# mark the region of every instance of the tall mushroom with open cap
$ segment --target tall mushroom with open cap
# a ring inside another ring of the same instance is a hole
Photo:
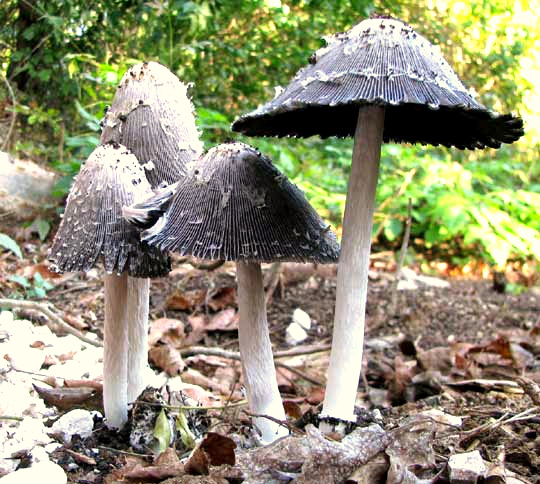
[[[148,315],[148,278],[168,275],[171,261],[160,250],[140,241],[139,231],[122,218],[122,207],[151,196],[153,192],[137,159],[129,150],[118,144],[112,143],[97,147],[83,165],[70,190],[64,215],[51,248],[49,256],[54,268],[59,272],[88,271],[102,259],[106,274],[104,278],[105,311],[104,332],[104,407],[108,426],[120,428],[127,419],[127,405],[143,388],[143,372],[147,364],[147,357],[142,358],[141,351],[147,352],[146,336],[142,342],[133,337],[133,331],[137,336],[142,327],[146,331]]]
[[[354,405],[361,368],[370,244],[381,142],[405,142],[438,145],[462,149],[497,148],[503,143],[513,143],[523,134],[523,120],[510,114],[501,115],[491,112],[473,98],[437,49],[409,26],[399,21],[387,18],[373,18],[361,22],[349,31],[326,38],[328,44],[310,57],[309,65],[299,71],[291,82],[277,97],[252,112],[242,116],[233,123],[232,129],[253,136],[285,136],[308,137],[313,135],[346,137],[354,135],[355,139],[343,226],[342,250],[339,262],[334,332],[327,387],[322,415],[349,421],[355,420]]]
[[[260,152],[242,143],[230,143],[213,148],[192,167],[185,178],[181,180],[167,210],[154,226],[142,234],[143,240],[163,250],[170,250],[204,259],[219,259],[237,262],[237,273],[239,320],[239,340],[245,386],[251,411],[281,420],[286,419],[277,383],[268,328],[261,268],[259,263],[284,260],[324,263],[337,261],[339,249],[335,236],[323,222],[298,189]],[[163,204],[163,196],[158,195],[152,199],[124,209],[124,217],[138,225],[151,224]],[[261,433],[263,443],[268,443],[288,433],[287,429],[264,417],[256,417],[254,423]]]

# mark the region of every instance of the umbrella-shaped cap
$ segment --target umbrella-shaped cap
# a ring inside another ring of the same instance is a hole
[[[299,189],[294,185],[273,165],[269,159],[253,148],[241,143],[231,143],[215,147],[194,164],[187,176],[179,182],[177,190],[166,212],[154,226],[143,234],[143,239],[161,249],[177,251],[184,255],[192,255],[199,258],[259,262],[267,262],[279,260],[312,261],[321,263],[337,261],[339,249],[335,236],[309,204]]]
[[[472,148],[499,147],[501,143],[512,143],[524,133],[522,120],[511,115],[498,115],[489,111],[472,97],[437,48],[407,25],[394,19],[366,19],[347,32],[327,38],[327,45],[311,56],[309,65],[300,70],[288,86],[276,97],[256,110],[237,119],[231,129],[253,136],[291,136],[308,137],[313,135],[346,137],[354,135],[360,105],[373,104],[386,107],[383,138],[385,142],[393,141]]]
[[[130,276],[139,277],[157,277],[166,275],[170,269],[170,259],[154,247],[140,241],[140,235],[136,228],[124,220],[121,213],[122,206],[131,204],[147,197],[153,193],[141,167],[135,156],[124,147],[117,144],[106,144],[96,148],[82,167],[70,190],[63,219],[54,240],[49,256],[54,268],[60,272],[85,271],[91,269],[101,257],[107,273],[121,273],[127,270]]]
[[[198,157],[202,151],[202,143],[199,138],[199,133],[196,127],[192,104],[187,93],[188,86],[180,81],[168,68],[156,62],[136,64],[125,73],[114,97],[112,105],[105,114],[101,139],[102,143],[112,141],[122,144],[132,151],[145,169],[147,177],[153,189],[163,182],[173,183],[186,173],[187,169],[186,165]]]

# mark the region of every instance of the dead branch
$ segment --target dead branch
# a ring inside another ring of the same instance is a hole
[[[180,349],[180,355],[184,358],[197,355],[216,356],[234,360],[241,361],[241,356],[239,352],[228,351],[220,348],[211,348],[195,346]],[[274,366],[283,368],[290,371],[306,381],[319,386],[323,386],[324,383],[300,370],[282,362],[276,361]],[[315,347],[311,347],[307,349],[299,349],[295,352],[291,350],[288,350],[284,352],[276,352],[275,358],[295,356],[309,354],[324,351],[329,351],[329,345],[327,348]]]
[[[200,355],[215,356],[237,360],[240,360],[240,353],[232,351],[224,350],[220,348],[213,348],[198,346],[190,346],[185,348],[180,349],[180,353],[183,358],[191,356]],[[317,345],[300,347],[276,352],[273,354],[274,358],[278,358],[298,356],[311,354],[328,351],[332,348],[330,344],[325,345]]]
[[[102,347],[102,343],[89,338],[67,323],[56,313],[57,311],[51,303],[41,303],[34,301],[26,301],[11,299],[0,299],[0,307],[6,308],[8,309],[36,311],[45,316],[53,324],[53,330],[57,329],[54,326],[58,327],[64,331],[75,336],[85,343],[98,347]]]
[[[265,418],[286,428],[292,433],[297,433],[295,434],[304,436],[305,434],[303,431],[290,424],[289,422],[278,419],[269,415],[263,414],[258,414],[252,413],[247,410],[242,410],[245,414],[251,417],[260,418]]]

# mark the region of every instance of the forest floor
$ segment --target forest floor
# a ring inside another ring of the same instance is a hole
[[[441,482],[540,483],[540,296],[534,287],[517,294],[494,292],[491,281],[459,278],[422,281],[407,273],[418,288],[394,292],[394,274],[381,268],[370,273],[363,375],[358,394],[359,427],[341,441],[322,438],[313,426],[322,401],[331,340],[336,281],[335,267],[286,264],[264,267],[269,290],[268,309],[271,338],[277,355],[279,383],[294,435],[263,449],[254,446],[250,421],[243,405],[241,368],[237,356],[238,347],[234,266],[227,264],[213,271],[196,269],[175,259],[170,277],[151,282],[150,362],[163,397],[170,404],[194,404],[217,407],[213,410],[185,410],[189,427],[201,443],[203,458],[188,458],[190,448],[177,441],[176,452],[166,451],[156,460],[130,448],[128,433],[107,432],[96,416],[94,430],[89,437],[68,440],[56,434],[50,438],[63,444],[50,455],[65,470],[69,482],[168,482],[317,482]],[[63,347],[54,351],[54,342],[48,345],[33,344],[33,352],[49,347],[42,363],[32,370],[21,371],[8,347],[0,348],[6,364],[0,368],[0,414],[39,417],[47,428],[62,414],[75,408],[99,409],[99,352],[95,369],[86,360],[77,367],[78,353],[102,350],[82,343],[68,354]],[[49,272],[45,263],[45,246],[26,244],[24,261],[4,252],[0,257],[0,298],[22,297],[31,300],[36,285],[44,286],[36,272],[52,286],[36,307],[14,310],[16,321],[29,319],[34,327],[51,326],[57,333],[60,329],[38,309],[46,302],[54,305],[54,313],[92,339],[102,340],[103,290],[100,270],[60,277]],[[297,307],[312,318],[305,341],[287,342],[286,330]],[[20,385],[27,385],[29,393],[41,402],[24,404],[8,394]],[[0,323],[0,347],[16,337]],[[20,421],[1,422],[8,435],[15,435]],[[29,464],[31,453],[18,451],[19,468]],[[15,274],[33,283],[25,289],[11,277]],[[457,457],[465,452],[470,460],[464,465]],[[225,436],[215,444],[215,433]],[[37,394],[31,384],[43,387]],[[136,426],[135,411],[129,423]]]

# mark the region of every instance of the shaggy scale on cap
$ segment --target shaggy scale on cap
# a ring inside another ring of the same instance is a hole
[[[130,204],[149,196],[153,193],[142,169],[135,156],[124,147],[117,144],[106,144],[96,148],[82,167],[71,188],[67,201],[64,215],[50,251],[49,258],[57,272],[87,271],[95,265],[98,259],[102,258],[105,270],[109,273],[121,273],[127,270],[129,275],[135,277],[158,277],[166,275],[170,269],[170,260],[157,249],[141,242],[138,230],[122,218],[122,206]]]
[[[326,38],[327,44],[310,57],[310,64],[299,71],[289,85],[271,101],[237,119],[231,129],[252,136],[287,136],[308,137],[313,135],[345,137],[354,135],[360,105],[373,104],[386,107],[383,137],[384,142],[405,142],[470,148],[500,147],[501,143],[512,143],[523,135],[523,121],[511,114],[499,115],[488,110],[472,97],[437,48],[407,25],[396,20],[379,18],[364,20],[349,31]]]
[[[202,145],[195,123],[192,104],[187,94],[188,86],[180,81],[175,75],[164,66],[155,62],[136,64],[126,72],[121,81],[111,106],[105,114],[101,139],[102,144],[111,141],[122,144],[132,151],[145,169],[146,176],[153,189],[164,182],[168,184],[175,182],[187,172],[187,165],[202,153]]]
[[[235,261],[266,262],[280,260],[311,261],[321,263],[337,261],[339,253],[339,246],[334,235],[309,204],[300,190],[275,168],[269,159],[256,150],[242,143],[232,143],[215,147],[194,164],[187,176],[181,180],[167,211],[152,228],[143,233],[143,240],[164,250],[171,250],[205,259],[221,259]],[[152,205],[144,202],[145,207]]]

